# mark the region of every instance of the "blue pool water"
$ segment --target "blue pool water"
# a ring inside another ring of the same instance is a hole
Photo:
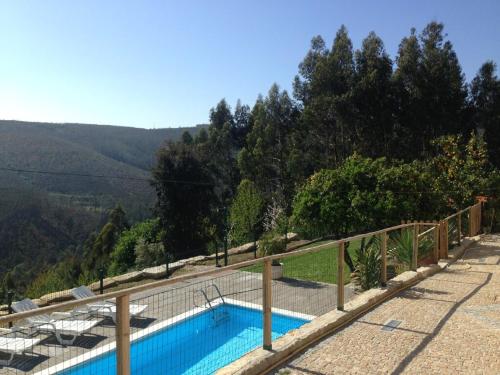
[[[170,375],[185,374],[200,374],[207,375],[232,362],[248,352],[262,345],[262,311],[251,309],[229,304],[223,304],[175,324],[132,343],[131,348],[131,371],[133,375],[143,375],[166,374]],[[116,374],[116,357],[114,351],[59,373],[66,375],[89,375]],[[272,320],[272,336],[273,340],[304,324],[306,320],[273,313]]]

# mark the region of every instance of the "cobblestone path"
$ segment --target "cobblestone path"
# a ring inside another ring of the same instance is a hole
[[[340,374],[500,374],[500,235],[483,236],[479,243],[468,249],[462,258],[445,270],[423,281],[376,308],[340,331],[324,339],[286,364],[273,374],[303,374],[307,375]],[[391,320],[401,321],[394,329],[383,328]]]

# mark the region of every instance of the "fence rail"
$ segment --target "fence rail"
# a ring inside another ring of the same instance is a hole
[[[28,320],[41,315],[64,311],[74,311],[80,308],[105,301],[115,300],[114,311],[116,324],[114,330],[114,343],[110,343],[116,352],[116,363],[110,373],[115,371],[120,375],[130,374],[133,361],[138,359],[131,354],[131,337],[137,333],[131,333],[130,318],[132,297],[147,293],[147,301],[154,305],[156,317],[164,317],[162,309],[175,309],[170,303],[176,303],[176,298],[183,298],[184,304],[186,299],[180,291],[167,303],[164,299],[165,288],[179,289],[186,288],[187,283],[194,285],[204,285],[215,277],[222,283],[230,283],[224,296],[240,294],[247,305],[258,309],[262,315],[262,346],[266,349],[272,349],[273,310],[286,308],[293,311],[292,301],[296,307],[319,291],[314,291],[311,283],[318,281],[314,274],[303,276],[293,274],[292,282],[277,284],[274,280],[274,261],[285,262],[285,279],[290,269],[299,269],[304,256],[311,258],[315,265],[331,264],[332,281],[330,289],[326,288],[324,293],[336,293],[336,309],[343,309],[347,291],[345,283],[348,276],[345,270],[345,258],[347,251],[347,244],[376,236],[380,241],[380,285],[385,286],[389,277],[388,268],[395,266],[389,256],[391,237],[396,233],[406,231],[412,234],[411,269],[416,270],[419,264],[419,243],[425,240],[429,246],[427,257],[431,263],[435,263],[441,258],[447,258],[450,239],[448,230],[450,221],[454,220],[458,235],[455,242],[459,244],[464,232],[471,236],[478,234],[481,226],[481,202],[457,212],[438,222],[429,221],[406,223],[363,234],[348,237],[285,253],[268,256],[201,272],[174,277],[78,300],[74,300],[0,317],[0,327],[10,324]],[[232,271],[244,271],[243,282],[228,279]],[[333,308],[329,301],[324,301],[323,295],[316,294],[318,304],[325,303],[324,310]],[[205,294],[209,307],[221,302],[217,298],[210,300]],[[301,316],[314,316],[323,312],[319,309],[317,314],[310,314],[310,311],[300,311]],[[183,293],[195,293],[197,286]],[[462,227],[465,222],[469,227],[463,232]],[[197,309],[189,305],[186,310],[193,311]],[[294,301],[287,300],[287,295],[292,297]],[[251,284],[261,278],[261,283]],[[298,290],[303,291],[304,295],[298,295]],[[45,373],[52,373],[45,368]],[[225,299],[220,295],[223,304]],[[461,220],[465,216],[467,221]]]

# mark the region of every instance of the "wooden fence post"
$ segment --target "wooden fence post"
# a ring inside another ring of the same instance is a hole
[[[457,230],[458,244],[460,247],[461,241],[461,214],[460,212],[457,216]]]
[[[387,283],[387,239],[388,235],[386,231],[384,231],[381,235],[381,248],[380,246],[381,252],[381,285],[386,287]]]
[[[417,270],[418,258],[418,225],[414,223],[413,234],[413,245],[412,264],[411,268],[414,272],[415,271]]]
[[[448,257],[449,245],[449,222],[450,221],[446,220],[444,222],[444,235],[445,239],[444,254],[445,259],[449,258]]]
[[[116,350],[117,372],[118,375],[130,375],[130,331],[129,298],[129,294],[116,298]]]
[[[272,272],[271,262],[268,258],[264,261],[263,280],[263,325],[264,329],[263,336],[263,348],[266,350],[271,350],[272,348],[272,285],[272,278],[271,280]]]
[[[474,216],[473,213],[473,207],[471,207],[470,209],[469,207],[468,214],[469,212],[468,227],[469,237],[473,237],[474,236],[473,227]]]
[[[439,223],[435,222],[436,223],[437,223],[434,227],[434,246],[433,253],[434,263],[436,263],[437,264],[439,260],[439,254],[440,234],[440,227]]]
[[[344,310],[344,253],[345,245],[344,241],[340,241],[338,249],[337,280],[337,310]]]
[[[477,234],[481,233],[481,228],[483,224],[482,222],[483,220],[483,205],[481,202],[477,204]]]

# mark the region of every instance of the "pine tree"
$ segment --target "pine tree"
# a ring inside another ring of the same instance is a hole
[[[392,62],[385,50],[382,40],[372,31],[362,43],[362,48],[355,53],[356,72],[353,90],[353,99],[356,115],[356,135],[354,139],[355,149],[363,155],[373,157],[390,155],[392,149],[393,127],[393,93],[391,80],[392,70]]]
[[[493,61],[488,61],[482,65],[476,76],[471,83],[471,96],[474,114],[473,119],[474,125],[479,131],[484,132],[484,138],[487,144],[491,162],[497,167],[500,167],[500,81],[495,74],[496,65]]]

